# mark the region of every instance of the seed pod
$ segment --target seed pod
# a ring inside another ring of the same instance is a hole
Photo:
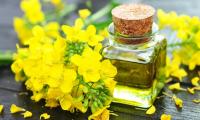
[[[92,99],[93,96],[90,94],[88,95],[88,99]]]
[[[83,88],[83,92],[86,93],[88,93],[88,87],[84,86]]]
[[[97,98],[97,103],[100,108],[104,107],[103,106],[103,103],[98,99]]]
[[[94,113],[97,109],[92,103],[91,108],[92,113]]]
[[[93,104],[94,107],[97,108],[98,108],[98,106],[97,101],[94,101]]]
[[[102,102],[104,103],[107,99],[106,97],[101,96],[99,97]]]
[[[78,101],[82,101],[84,98],[84,96],[82,95],[77,98]]]

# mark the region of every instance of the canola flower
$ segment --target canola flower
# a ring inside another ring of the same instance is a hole
[[[64,35],[59,33],[58,30],[49,34],[48,27],[38,25],[33,27],[32,32],[32,36],[29,40],[29,47],[20,47],[17,44],[17,52],[14,56],[14,61],[11,67],[13,72],[15,73],[15,77],[16,81],[24,81],[27,88],[33,92],[31,99],[37,102],[41,100],[41,99],[45,99],[46,102],[45,107],[56,107],[60,105],[62,109],[72,112],[78,110],[85,113],[89,107],[94,115],[89,118],[105,116],[102,118],[109,118],[109,111],[107,109],[112,100],[112,93],[114,89],[115,84],[114,77],[117,73],[117,69],[113,66],[109,60],[102,58],[101,54],[101,50],[102,46],[101,41],[105,38],[97,32],[96,28],[92,25],[86,26],[84,29],[84,23],[83,18],[79,18],[75,20],[74,26],[64,25],[61,28]],[[58,28],[54,23],[49,29]]]
[[[188,66],[190,70],[194,70],[196,66],[200,65],[200,21],[199,17],[196,16],[192,17],[185,15],[178,15],[174,12],[171,12],[167,13],[162,10],[158,10],[158,21],[160,28],[164,28],[168,27],[175,31],[177,35],[177,38],[181,41],[179,42],[170,44],[168,47],[173,47],[177,46],[179,47],[174,50],[173,51],[173,55],[171,69],[170,68],[167,70],[171,71],[172,68],[173,70],[174,68],[175,72],[172,72],[170,75],[177,77],[181,80],[182,78],[183,77],[187,75],[183,69],[179,69],[172,67],[175,66],[179,68],[180,68],[180,65],[183,64]]]
[[[87,9],[81,9],[83,10],[79,10],[79,14],[81,18],[86,19],[90,14],[91,16],[91,12]]]
[[[34,24],[36,23],[41,22],[45,20],[45,18],[44,14],[41,9],[41,5],[39,0],[22,0],[21,4],[20,5],[21,10],[24,12],[25,16],[30,22]],[[35,7],[32,7],[33,6]]]
[[[181,82],[186,75],[187,77],[187,72],[182,68],[181,67],[182,64],[188,66],[189,70],[193,70],[198,66],[200,65],[200,40],[200,20],[198,16],[191,17],[187,15],[177,15],[176,12],[171,12],[167,13],[162,10],[158,10],[158,19],[159,27],[162,29],[169,28],[173,31],[176,32],[176,36],[178,40],[178,42],[176,43],[170,43],[167,48],[172,48],[172,55],[171,60],[168,56],[167,61],[167,63],[165,69],[165,73],[166,77],[170,77],[170,76],[178,78]],[[197,76],[191,79],[191,83],[193,87],[185,89],[180,87],[180,83],[175,83],[167,87],[171,90],[180,90],[187,91],[191,94],[195,94],[195,90],[199,90],[199,75],[197,78]],[[172,98],[175,103],[178,107],[182,108],[183,104],[183,102],[181,99],[174,95],[172,96],[168,94],[164,93],[166,95]]]
[[[29,45],[29,40],[32,36],[33,38],[32,30],[34,26],[39,25],[43,27],[44,27],[45,31],[48,36],[56,38],[60,29],[60,25],[59,24],[56,20],[50,19],[48,19],[49,15],[44,11],[42,9],[43,5],[41,2],[41,0],[21,0],[20,5],[20,7],[24,14],[23,17],[14,17],[13,21],[13,25],[19,39],[21,44],[24,45]],[[60,14],[59,11],[63,12],[61,11],[64,9],[60,9],[64,7],[64,2],[63,4],[62,0],[51,0],[50,3],[55,6],[55,13],[59,14]],[[50,13],[53,14],[55,14],[54,13]],[[60,10],[57,10],[58,9]]]

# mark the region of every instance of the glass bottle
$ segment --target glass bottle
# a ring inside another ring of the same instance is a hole
[[[113,102],[125,104],[146,108],[151,106],[162,88],[164,87],[164,82],[162,78],[163,70],[165,65],[166,55],[166,47],[167,43],[165,38],[159,34],[158,27],[154,22],[152,26],[152,31],[142,36],[134,36],[122,35],[115,32],[113,23],[111,23],[108,28],[109,34],[109,43],[104,46],[103,53],[103,57],[110,59],[113,64],[117,67],[118,72],[116,78],[117,84],[114,90],[113,96],[114,98]]]

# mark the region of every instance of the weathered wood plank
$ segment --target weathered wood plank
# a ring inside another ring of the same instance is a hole
[[[0,69],[0,88],[10,89],[11,90],[15,91],[19,91],[22,87],[21,83],[14,82],[14,76],[11,71],[10,68],[11,67],[3,66],[5,67],[1,66]]]

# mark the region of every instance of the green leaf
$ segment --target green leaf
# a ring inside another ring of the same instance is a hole
[[[8,51],[4,52],[0,51],[0,65],[10,65],[12,63],[13,59],[13,53],[10,51]]]
[[[95,26],[97,30],[101,30],[108,26],[112,21],[113,20],[109,19],[106,21],[101,22],[92,24],[95,25]]]

